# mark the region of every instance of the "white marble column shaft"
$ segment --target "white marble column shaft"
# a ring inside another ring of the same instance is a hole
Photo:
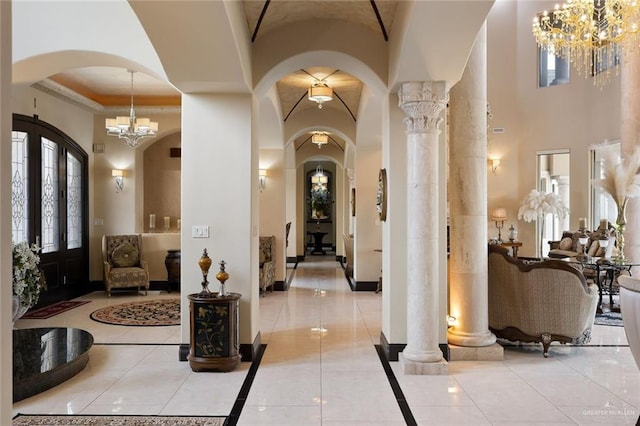
[[[448,343],[460,346],[482,347],[494,344],[497,338],[489,331],[488,324],[487,190],[487,53],[485,24],[480,30],[461,79],[451,90],[449,118],[450,122],[449,157],[450,253],[449,314],[456,318],[456,323],[448,329]]]
[[[407,82],[402,84],[399,93],[399,105],[406,115],[405,122],[407,129],[407,301],[407,345],[402,354],[406,361],[421,363],[430,363],[442,361],[443,357],[438,344],[439,311],[439,264],[429,259],[436,259],[438,247],[437,230],[441,223],[438,212],[438,146],[439,124],[442,120],[441,113],[444,109],[448,100],[448,87],[446,82]]]
[[[622,158],[628,157],[640,144],[640,51],[625,56],[622,62],[621,75],[621,152]],[[627,206],[626,213],[627,223],[624,235],[625,239],[624,253],[627,258],[635,262],[640,261],[640,198],[631,198]],[[638,268],[634,267],[637,273]]]

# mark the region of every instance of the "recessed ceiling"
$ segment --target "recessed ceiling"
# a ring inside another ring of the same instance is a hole
[[[323,103],[323,109],[335,109],[348,114],[355,121],[363,85],[361,81],[345,72],[331,68],[321,67],[315,67],[296,71],[284,77],[276,83],[282,110],[282,115],[284,122],[296,113],[308,109],[318,109],[318,104],[308,99],[307,94],[309,87],[317,81],[322,81],[334,90],[334,97],[332,101]]]
[[[344,21],[365,26],[375,34],[387,40],[389,30],[392,26],[398,4],[398,1],[372,1],[368,0],[338,1],[300,0],[295,1],[283,0],[274,0],[272,1],[243,1],[248,28],[254,42],[260,36],[272,30],[294,22],[313,19],[331,19]]]

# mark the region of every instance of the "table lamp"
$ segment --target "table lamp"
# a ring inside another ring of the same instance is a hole
[[[500,245],[502,243],[501,234],[501,229],[503,228],[505,220],[507,219],[506,209],[504,208],[497,208],[499,209],[495,209],[492,213],[492,220],[496,222],[496,227],[498,230],[498,237],[497,241]]]

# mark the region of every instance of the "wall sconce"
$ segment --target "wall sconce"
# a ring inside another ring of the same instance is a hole
[[[496,174],[497,169],[500,164],[500,159],[494,159],[496,158],[488,160],[490,161],[491,172],[494,174]]]
[[[451,315],[447,315],[446,319],[447,325],[447,327],[454,327],[456,324],[457,326],[457,319],[456,317]]]
[[[266,183],[267,169],[259,169],[259,186],[261,192],[266,186]]]
[[[116,194],[122,191],[124,187],[124,171],[119,169],[112,169],[112,176],[114,179],[115,186],[116,190]]]

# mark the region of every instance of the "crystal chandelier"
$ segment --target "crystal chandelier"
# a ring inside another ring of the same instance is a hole
[[[620,63],[620,58],[638,49],[640,41],[640,5],[638,0],[569,0],[562,5],[556,4],[552,12],[545,11],[533,19],[532,31],[539,47],[545,49],[566,60],[583,76],[595,75],[594,84],[601,85],[610,79],[610,70]]]
[[[135,148],[143,137],[155,137],[158,130],[158,122],[151,122],[149,118],[136,118],[133,103],[133,75],[135,71],[127,70],[131,75],[131,103],[129,116],[118,116],[115,118],[106,118],[105,125],[107,130],[107,134],[111,136],[116,136],[124,141],[130,148]]]

